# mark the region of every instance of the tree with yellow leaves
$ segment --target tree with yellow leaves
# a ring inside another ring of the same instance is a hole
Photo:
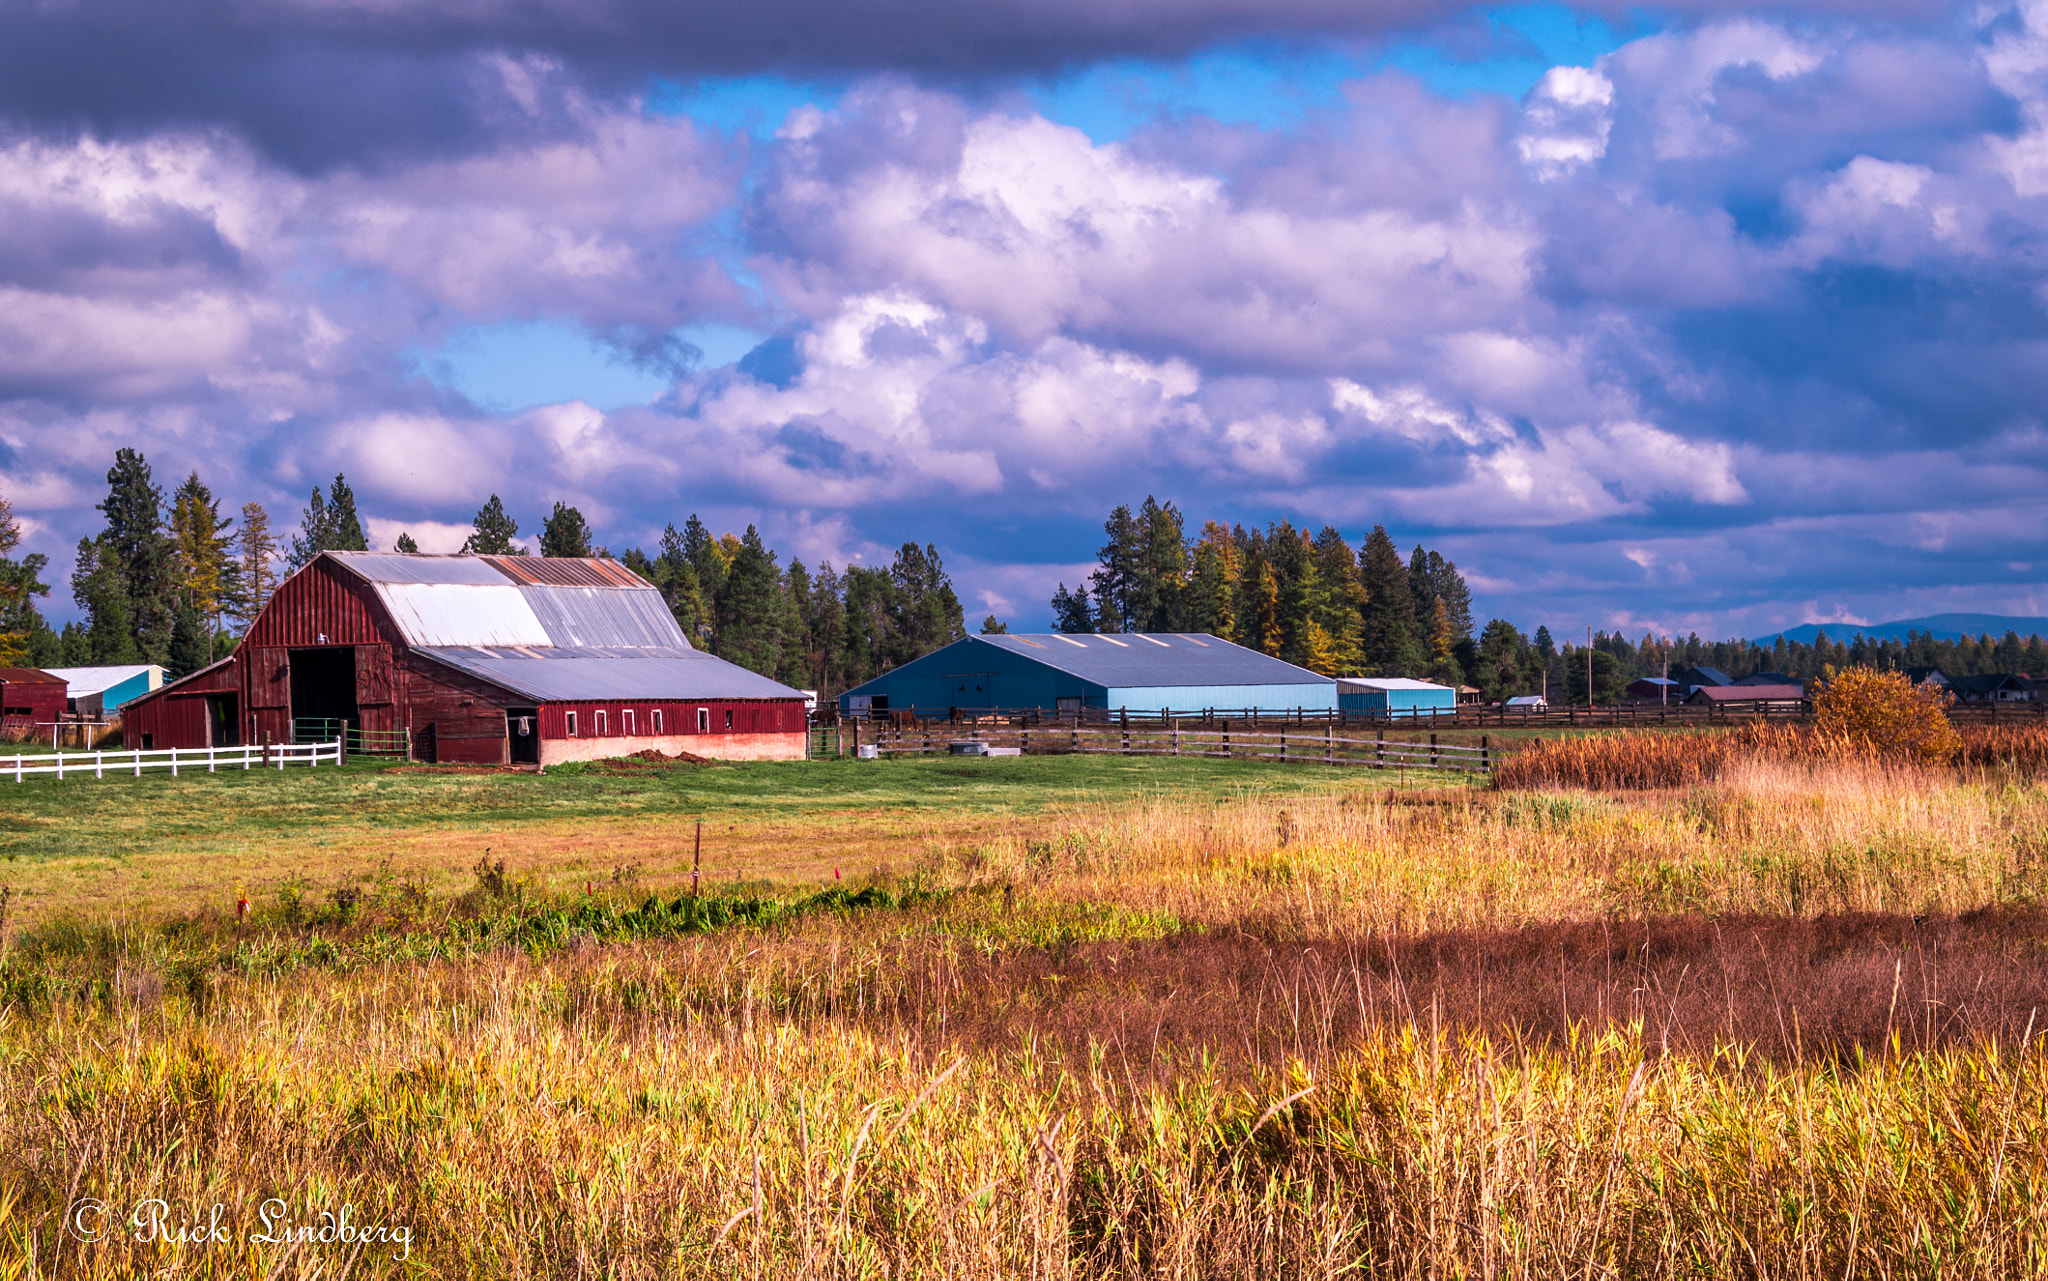
[[[224,532],[234,521],[219,514],[218,502],[194,470],[174,493],[170,523],[182,603],[205,625],[208,654],[220,629],[220,618],[232,594],[236,568],[229,550],[234,540]]]
[[[1856,668],[1838,671],[1831,665],[1825,669],[1824,684],[1814,698],[1816,730],[1867,753],[1929,764],[1947,763],[1960,751],[1961,741],[1945,711],[1950,696],[1930,682],[1916,686],[1905,673]]]

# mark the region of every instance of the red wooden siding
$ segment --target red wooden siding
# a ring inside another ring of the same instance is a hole
[[[0,680],[0,716],[46,725],[55,721],[67,710],[68,686],[63,680]]]
[[[368,588],[343,578],[324,563],[317,562],[280,585],[242,643],[257,646],[371,645],[398,639],[382,633],[378,609],[372,604]]]
[[[124,744],[132,748],[199,747],[208,745],[208,695],[239,694],[242,664],[230,662],[182,682],[172,692],[134,700],[122,709]],[[242,733],[246,733],[247,719],[244,715]]]

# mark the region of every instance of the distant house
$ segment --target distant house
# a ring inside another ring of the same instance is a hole
[[[1346,677],[1337,680],[1339,707],[1348,711],[1381,712],[1397,717],[1456,710],[1457,692],[1448,686],[1404,678],[1378,678]]]
[[[40,669],[24,668],[0,668],[0,721],[8,729],[17,731],[38,724],[46,725],[56,722],[66,709],[67,685],[62,677]]]
[[[1953,681],[1939,667],[1909,667],[1903,670],[1915,686],[1930,682],[1944,691],[1952,688]]]
[[[1796,702],[1804,699],[1805,695],[1802,685],[1751,685],[1701,686],[1694,689],[1684,701],[1689,705],[1737,705],[1759,702]]]
[[[2003,673],[1954,678],[1949,683],[1949,688],[1959,702],[1966,703],[2030,702],[2038,700],[2038,692],[2025,675],[2011,673]]]
[[[167,673],[163,667],[152,664],[47,669],[51,674],[64,678],[69,686],[68,710],[91,720],[102,720],[136,697],[162,687]]]
[[[1514,707],[1547,708],[1548,704],[1546,696],[1539,694],[1534,695],[1524,695],[1511,697],[1505,700],[1505,706]]]
[[[1685,688],[1678,681],[1661,677],[1645,677],[1632,682],[1625,689],[1625,696],[1632,700],[1647,702],[1682,702],[1685,696]]]
[[[1746,676],[1734,682],[1735,686],[1790,685],[1803,687],[1804,683],[1801,679],[1781,673],[1765,671],[1759,671]]]
[[[1720,670],[1712,667],[1681,667],[1669,670],[1669,678],[1678,684],[1684,696],[1689,697],[1692,692],[1701,688],[1726,687],[1734,684],[1733,680]]]
[[[1042,709],[1046,711],[1117,710],[1195,714],[1203,712],[1333,710],[1336,704],[1336,685],[1330,678],[1206,633],[1032,634],[1008,633],[967,636],[842,693],[840,711],[852,715],[888,712],[940,717],[954,711]]]

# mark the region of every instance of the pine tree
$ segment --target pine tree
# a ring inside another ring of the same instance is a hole
[[[234,520],[220,516],[217,502],[194,470],[174,493],[170,527],[176,552],[183,606],[195,613],[204,636],[204,652],[211,656],[214,635],[220,630],[220,618],[235,595],[237,563],[230,551],[235,539],[225,533]]]
[[[358,517],[353,493],[342,474],[338,473],[330,486],[327,508],[331,541],[325,550],[368,551],[368,543]]]
[[[47,649],[49,643],[42,638],[51,630],[34,605],[35,597],[49,595],[50,587],[40,582],[39,574],[48,564],[47,556],[34,552],[17,562],[11,555],[21,542],[21,528],[7,499],[0,494],[0,666],[16,666],[25,661],[36,661],[31,651],[39,645]]]
[[[1430,621],[1431,663],[1430,680],[1448,686],[1456,690],[1464,684],[1464,676],[1453,650],[1458,638],[1447,606],[1442,596],[1433,599]]]
[[[1202,536],[1194,548],[1192,573],[1187,594],[1188,626],[1193,630],[1236,642],[1241,563],[1236,543],[1229,530],[1212,520],[1203,526]]]
[[[651,573],[645,575],[661,592],[682,631],[695,647],[709,649],[711,643],[710,614],[700,580],[686,550],[684,537],[671,522],[665,528],[657,558],[650,565]]]
[[[146,661],[136,642],[130,615],[126,575],[112,534],[103,534],[97,539],[81,539],[76,550],[72,581],[73,599],[86,616],[83,634],[84,665],[118,665]]]
[[[1357,557],[1336,528],[1326,525],[1315,537],[1312,554],[1319,582],[1319,594],[1314,604],[1315,622],[1327,637],[1326,650],[1330,675],[1356,674],[1363,669],[1364,659],[1361,641],[1365,593],[1359,581]]]
[[[788,611],[775,554],[767,549],[755,526],[751,525],[731,549],[729,573],[717,602],[719,621],[718,655],[758,673],[772,676],[779,670]]]
[[[1430,663],[1419,633],[1408,572],[1383,524],[1375,526],[1360,554],[1360,582],[1367,596],[1363,617],[1362,640],[1366,661],[1376,674],[1391,676],[1415,676],[1427,672]]]
[[[983,621],[979,629],[979,635],[996,635],[1007,634],[1009,630],[1006,624],[1002,622],[994,615],[990,614]]]
[[[1067,634],[1089,634],[1095,632],[1095,616],[1085,584],[1070,592],[1061,581],[1051,601],[1055,631]]]
[[[1247,616],[1244,621],[1250,637],[1256,642],[1255,647],[1267,654],[1277,656],[1283,648],[1285,637],[1282,630],[1279,585],[1270,565],[1261,557],[1252,568],[1246,586]]]
[[[324,496],[317,485],[309,492],[308,504],[302,515],[298,532],[292,538],[288,547],[287,565],[290,572],[296,572],[329,546],[331,521]]]
[[[402,531],[394,544],[394,552],[401,554],[414,555],[420,551],[417,544],[408,531]]]
[[[1127,505],[1118,505],[1103,526],[1108,540],[1098,551],[1098,568],[1090,577],[1096,609],[1096,630],[1107,633],[1129,632],[1136,629],[1139,605],[1141,562],[1145,552],[1142,530]]]
[[[229,611],[245,634],[270,597],[276,583],[275,565],[277,548],[267,512],[260,503],[250,501],[241,508],[241,527],[235,540],[237,569]]]
[[[206,630],[206,621],[198,609],[189,602],[181,602],[177,611],[165,666],[174,680],[201,669],[211,662],[212,646]]]
[[[518,523],[507,514],[499,496],[494,493],[473,519],[473,530],[462,546],[463,553],[478,555],[522,556],[527,554],[526,550],[513,542],[518,534]]]
[[[98,507],[107,520],[104,537],[122,576],[125,614],[132,632],[133,648],[143,656],[143,661],[163,662],[167,656],[179,593],[174,548],[163,527],[163,492],[153,484],[148,463],[133,448],[121,448],[107,476],[109,495]]]
[[[557,500],[551,514],[544,522],[540,538],[540,555],[544,557],[565,558],[587,558],[596,554],[588,525],[580,511]]]
[[[1131,605],[1133,630],[1144,632],[1178,632],[1186,629],[1189,558],[1181,512],[1170,502],[1161,505],[1149,494],[1139,510]]]
[[[892,619],[894,633],[885,654],[893,666],[902,664],[965,637],[963,610],[934,545],[928,543],[922,547],[908,541],[899,548],[889,573],[896,590],[896,607]]]
[[[830,562],[822,562],[812,582],[805,621],[810,659],[815,673],[815,685],[822,699],[835,698],[847,685],[843,673],[843,654],[846,637],[846,620],[843,581]]]

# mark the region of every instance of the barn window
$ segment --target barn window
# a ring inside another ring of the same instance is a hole
[[[595,712],[596,735],[601,737],[608,735],[608,713],[602,709]]]
[[[578,734],[578,715],[576,711],[570,709],[566,714],[566,736],[575,738]]]
[[[622,711],[622,725],[623,733],[627,736],[633,736],[635,732],[635,715],[634,710],[629,708]]]
[[[710,712],[708,708],[697,709],[698,733],[710,733]]]
[[[733,730],[734,726],[734,712],[730,709],[726,709],[724,715],[724,729],[729,732]]]
[[[652,710],[651,715],[652,732],[657,735],[663,734],[664,730],[664,724],[663,709],[657,708]]]

